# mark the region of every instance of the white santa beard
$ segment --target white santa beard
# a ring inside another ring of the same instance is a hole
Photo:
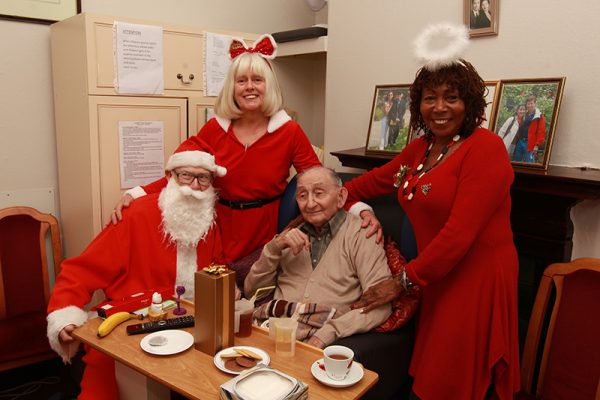
[[[169,241],[172,243],[185,246],[196,247],[199,241],[202,240],[209,230],[214,222],[215,214],[215,204],[217,197],[214,188],[210,187],[203,191],[194,191],[188,186],[180,186],[171,178],[168,183],[166,188],[160,194],[158,203],[162,214],[163,231],[165,236],[169,236]]]
[[[158,203],[162,213],[163,230],[165,239],[177,246],[176,277],[175,286],[181,285],[186,288],[183,298],[194,300],[194,274],[197,269],[197,243],[204,238],[214,222],[215,213],[214,206],[217,198],[215,190],[211,187],[203,191],[195,191],[187,186],[180,186],[171,178],[165,189],[161,192]]]

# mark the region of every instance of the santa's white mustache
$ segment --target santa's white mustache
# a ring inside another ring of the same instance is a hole
[[[179,192],[183,195],[187,196],[191,196],[199,200],[203,200],[207,198],[209,194],[204,192],[204,191],[192,189],[190,186],[179,186]]]

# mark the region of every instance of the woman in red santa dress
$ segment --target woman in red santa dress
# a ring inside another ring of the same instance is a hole
[[[519,390],[519,364],[517,306],[518,261],[510,224],[510,188],[514,175],[511,164],[501,138],[480,126],[486,103],[484,82],[471,64],[459,57],[468,40],[466,28],[441,24],[427,29],[417,41],[418,56],[426,61],[410,88],[411,128],[425,134],[414,140],[392,161],[347,183],[350,201],[396,192],[400,204],[412,223],[417,241],[418,256],[407,264],[398,276],[369,289],[354,307],[364,307],[363,312],[391,300],[414,283],[420,286],[422,297],[416,325],[416,338],[409,371],[414,380],[411,399],[435,400],[440,399],[512,399],[513,393]],[[431,42],[446,43],[450,40],[453,45],[447,49],[429,51]],[[362,211],[372,216],[371,224],[377,229],[380,225],[371,212]]]
[[[227,176],[215,179],[214,186],[218,188],[219,200],[217,207],[218,226],[221,231],[225,257],[228,262],[235,261],[261,247],[276,235],[279,199],[286,186],[291,165],[299,172],[320,163],[304,131],[283,109],[283,100],[278,81],[268,60],[275,57],[276,43],[270,35],[265,35],[258,39],[254,48],[249,48],[240,40],[233,40],[230,49],[230,55],[233,60],[214,106],[216,117],[209,120],[201,129],[197,135],[186,140],[194,142],[200,139],[206,141],[216,152],[216,156],[228,170]],[[119,219],[121,206],[128,206],[133,198],[158,191],[163,188],[167,180],[161,179],[148,185],[131,189],[125,193],[112,216],[113,224]]]

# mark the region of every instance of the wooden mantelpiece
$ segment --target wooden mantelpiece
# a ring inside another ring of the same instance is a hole
[[[571,208],[582,200],[600,199],[600,171],[569,167],[549,166],[547,171],[531,169],[515,168],[515,179],[511,189],[512,204],[511,219],[515,245],[519,254],[520,266],[519,289],[519,305],[521,344],[525,335],[530,312],[543,270],[551,263],[570,261],[573,247],[573,225],[570,215]],[[343,166],[368,170],[383,165],[394,156],[365,154],[365,147],[330,153],[340,160]]]

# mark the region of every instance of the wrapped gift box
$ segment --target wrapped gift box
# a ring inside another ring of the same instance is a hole
[[[196,349],[213,356],[220,350],[234,345],[234,307],[235,285],[235,272],[221,266],[218,273],[206,271],[211,269],[211,266],[195,273],[195,321],[194,336]]]

